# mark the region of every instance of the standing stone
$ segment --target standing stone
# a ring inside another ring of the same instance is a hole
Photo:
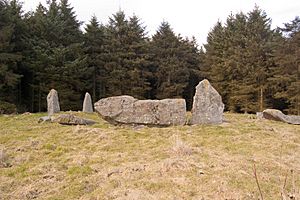
[[[223,117],[224,103],[223,105],[222,99],[218,92],[212,87],[208,80],[205,79],[199,83],[196,87],[196,92],[193,101],[191,124],[218,124],[222,123]]]
[[[185,118],[186,114],[186,104],[184,99],[175,99],[153,100],[138,100],[133,97],[124,95],[125,96],[119,96],[104,98],[95,103],[95,111],[99,113],[104,119],[115,124],[121,123],[122,124],[129,124],[152,125],[162,126],[179,125],[184,125],[186,120]]]
[[[263,112],[257,112],[256,114],[256,118],[260,120],[264,119],[263,118]]]
[[[83,103],[83,112],[89,113],[93,113],[93,109],[92,100],[90,94],[87,92],[85,95],[85,97]]]
[[[61,112],[60,111],[60,107],[59,103],[58,94],[56,90],[52,89],[51,90],[47,96],[47,106],[48,114],[49,116],[54,114],[55,113]]]

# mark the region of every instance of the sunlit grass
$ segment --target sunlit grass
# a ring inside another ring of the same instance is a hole
[[[136,199],[232,199],[258,199],[259,195],[256,183],[253,174],[253,164],[255,163],[260,183],[265,199],[280,199],[280,193],[283,186],[285,177],[287,176],[286,191],[290,193],[294,190],[299,196],[300,182],[300,127],[272,121],[258,121],[252,115],[230,114],[225,114],[226,122],[221,125],[213,126],[181,126],[161,128],[149,127],[114,126],[101,119],[95,114],[87,114],[79,112],[73,114],[98,121],[94,126],[65,126],[53,123],[37,123],[39,117],[46,115],[46,113],[23,115],[0,116],[0,147],[7,154],[6,167],[0,167],[0,199],[27,199],[33,197],[40,199],[115,199],[119,198]]]

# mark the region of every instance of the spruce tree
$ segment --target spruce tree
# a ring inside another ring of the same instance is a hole
[[[78,22],[72,8],[68,3],[68,1],[62,1],[58,3],[54,0],[48,2],[48,8],[44,7],[40,4],[32,17],[30,18],[32,39],[30,40],[32,44],[32,51],[30,65],[32,72],[32,76],[34,80],[32,84],[33,97],[35,99],[35,110],[46,110],[45,99],[47,94],[51,88],[55,88],[59,93],[61,106],[63,110],[70,110],[81,109],[81,99],[85,90],[83,81],[83,77],[86,71],[85,70],[82,58],[83,53],[82,46],[82,34],[80,30],[80,22]]]
[[[1,1],[0,2],[0,100],[9,102],[18,106],[21,106],[21,87],[20,82],[22,74],[21,62],[23,58],[22,52],[21,52],[24,44],[22,40],[23,36],[22,31],[24,31],[24,25],[22,17],[22,7],[20,3],[16,0],[10,1]]]
[[[227,105],[229,94],[228,86],[230,82],[226,80],[229,74],[227,69],[225,71],[224,60],[224,54],[227,50],[230,44],[225,39],[225,28],[219,20],[211,30],[208,34],[207,39],[207,43],[203,45],[205,50],[202,54],[203,60],[204,61],[203,65],[203,69],[201,72],[205,78],[209,79],[212,84],[221,95],[223,99],[223,102]]]
[[[82,32],[80,31],[80,27],[83,23],[78,20],[73,7],[70,5],[68,0],[61,0],[59,6],[59,11],[58,16],[61,21],[63,28],[63,35],[60,36],[60,43],[64,46],[68,46],[71,44],[78,43],[82,42]]]
[[[107,27],[106,25],[107,45],[105,59],[105,68],[109,76],[106,80],[107,87],[107,91],[106,95],[110,96],[115,95],[127,94],[139,98],[143,98],[149,92],[148,74],[146,69],[148,65],[147,40],[145,29],[140,23],[140,21],[135,15],[128,20],[123,11],[119,11],[110,18]]]
[[[283,100],[286,104],[287,107],[281,105],[281,108],[287,108],[284,110],[291,114],[300,114],[300,51],[300,17],[294,17],[296,18],[289,23],[285,23],[283,28],[280,28],[279,30],[282,36],[277,42],[277,46],[275,54],[275,58],[277,66],[272,69],[273,77],[270,78],[273,86],[274,92],[274,97],[279,100]]]
[[[202,49],[199,50],[198,47],[195,37],[191,37],[193,38],[191,40],[187,39],[182,40],[181,45],[181,49],[183,52],[183,56],[181,59],[185,60],[185,65],[189,74],[188,76],[189,76],[187,84],[181,96],[182,97],[186,100],[186,105],[188,110],[192,110],[193,98],[195,93],[195,89],[199,82],[199,81],[204,79],[206,77],[200,72],[204,70],[203,67],[203,62],[202,64],[203,54]]]
[[[188,107],[190,107],[191,101],[191,97],[194,92],[193,88],[197,83],[199,79],[198,75],[196,72],[199,66],[199,56],[197,48],[195,44],[195,40],[190,41],[186,39],[183,39],[180,35],[176,36],[171,28],[169,23],[163,21],[158,30],[152,39],[151,44],[151,50],[155,79],[154,83],[155,97],[159,99],[167,98],[184,97],[188,99]]]
[[[123,61],[125,60],[127,52],[126,45],[126,41],[125,37],[128,31],[128,22],[125,18],[125,12],[119,11],[109,18],[109,22],[106,26],[106,31],[108,40],[107,41],[107,45],[108,49],[106,49],[105,69],[107,70],[109,76],[107,79],[107,96],[121,95],[125,93],[124,88],[125,86],[124,81],[127,79],[126,74],[127,70],[123,68]]]
[[[104,68],[105,37],[104,26],[100,25],[96,17],[97,16],[93,16],[90,21],[87,25],[85,29],[84,40],[84,48],[85,62],[87,69],[86,77],[87,91],[91,92],[94,102],[98,99],[105,96],[105,78],[107,74]]]
[[[270,68],[274,66],[273,54],[274,46],[274,32],[270,29],[271,22],[264,12],[256,6],[252,11],[247,14],[241,13],[234,15],[231,14],[227,19],[226,23],[223,27],[219,22],[208,36],[208,42],[205,46],[206,50],[205,61],[205,66],[210,68],[210,77],[213,83],[222,95],[227,109],[232,111],[241,112],[256,112],[269,106],[270,100],[270,86],[268,82]]]
[[[146,35],[146,28],[142,24],[137,16],[135,15],[129,18],[128,25],[129,29],[128,34],[128,53],[129,55],[125,61],[125,68],[128,68],[127,75],[128,73],[127,88],[128,94],[136,97],[142,99],[149,96],[150,87],[149,78],[151,78],[152,74],[149,70],[149,65],[152,63],[149,59],[149,44],[148,39]]]
[[[29,72],[26,76],[26,83],[29,89],[28,88],[27,96],[29,96],[30,102],[28,106],[31,112],[40,112],[46,109],[46,104],[45,100],[48,90],[46,86],[49,79],[48,75],[45,70],[50,66],[52,56],[50,43],[47,41],[46,36],[48,34],[48,30],[46,28],[47,20],[46,16],[47,10],[42,4],[39,4],[36,9],[34,13],[29,17],[28,23],[29,31],[28,30],[29,35],[26,40],[29,45],[29,49],[27,52],[25,63]]]
[[[156,79],[155,90],[155,97],[159,99],[175,97],[180,97],[188,83],[188,72],[186,69],[185,63],[180,59],[182,55],[180,51],[179,51],[181,39],[180,37],[175,35],[168,22],[162,22],[158,30],[152,39],[151,46],[151,52],[153,55],[153,63],[155,67],[155,75]]]
[[[13,92],[19,82],[21,76],[17,73],[17,63],[22,59],[21,55],[14,52],[14,43],[12,42],[13,32],[13,27],[9,20],[9,16],[5,13],[6,11],[1,1],[0,4],[0,28],[1,26],[0,33],[0,78],[0,95],[1,93],[0,99],[13,103],[16,103],[16,99],[13,96]]]
[[[266,13],[257,7],[248,14],[247,25],[247,32],[246,53],[248,74],[246,76],[249,80],[247,85],[243,86],[246,87],[252,86],[248,90],[247,94],[251,95],[248,101],[249,103],[247,107],[244,106],[243,111],[262,111],[266,108],[270,106],[270,84],[268,83],[268,79],[270,76],[270,69],[275,65],[273,57],[274,45],[274,32],[271,28],[271,19],[267,17]]]

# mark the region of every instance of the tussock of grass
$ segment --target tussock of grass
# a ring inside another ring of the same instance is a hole
[[[129,199],[258,199],[260,195],[257,187],[252,168],[255,163],[260,186],[265,199],[279,199],[300,198],[300,127],[272,121],[258,121],[251,115],[225,114],[226,123],[216,126],[182,126],[162,128],[119,126],[114,126],[102,120],[95,114],[87,114],[75,111],[75,115],[95,120],[100,122],[92,126],[65,126],[53,123],[37,123],[39,117],[46,115],[45,113],[22,115],[0,116],[0,199]]]
[[[181,140],[178,136],[178,135],[174,136],[173,137],[173,146],[171,148],[171,153],[175,155],[176,156],[188,156],[192,154],[193,153],[193,149],[187,144]]]

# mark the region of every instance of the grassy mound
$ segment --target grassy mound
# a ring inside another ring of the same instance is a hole
[[[140,126],[133,127],[127,126],[113,126],[102,120],[95,114],[74,113],[78,115],[100,122],[92,126],[65,126],[54,123],[37,123],[39,117],[44,116],[45,112],[40,114],[0,116],[0,199],[173,199],[260,199],[259,185],[264,199],[276,199],[296,197],[300,199],[300,127],[272,121],[258,121],[252,115],[230,114],[225,114],[226,122],[218,126],[182,126],[163,128],[151,128]],[[254,176],[254,164],[257,176]]]

